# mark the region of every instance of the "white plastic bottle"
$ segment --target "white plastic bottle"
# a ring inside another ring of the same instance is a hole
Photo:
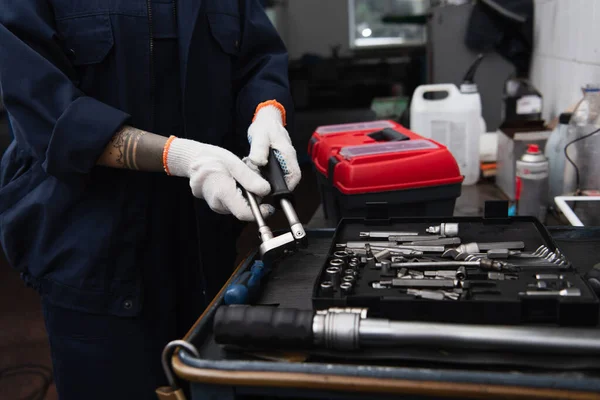
[[[564,178],[565,182],[565,190],[569,193],[585,190],[600,190],[600,132],[594,133],[600,129],[600,84],[588,84],[583,90],[585,95],[574,111],[570,121],[568,135],[570,139],[581,139],[568,147],[567,153],[578,169],[576,171],[568,161],[566,165]]]
[[[463,185],[473,185],[478,181],[480,173],[480,137],[485,131],[485,125],[483,121],[481,99],[476,85],[473,80],[474,75],[483,57],[479,56],[467,73],[459,89],[453,84],[436,84],[419,86],[415,91],[411,100],[410,117],[410,129],[414,132],[425,137],[430,138],[446,146],[455,158],[464,177]]]
[[[562,113],[559,117],[559,123],[551,134],[545,146],[545,155],[549,163],[549,192],[548,201],[550,205],[554,205],[554,197],[566,194],[565,185],[565,170],[567,161],[564,152],[565,146],[576,137],[569,135],[569,132],[573,133],[573,130],[568,130],[572,113]],[[569,178],[568,181],[574,181],[574,178]]]

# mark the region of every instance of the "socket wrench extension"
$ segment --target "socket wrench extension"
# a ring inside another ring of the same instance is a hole
[[[443,223],[438,226],[431,226],[425,231],[432,234],[439,234],[443,236],[449,237],[453,237],[458,235],[459,231],[459,223]]]
[[[288,309],[263,306],[222,306],[217,309],[213,323],[215,341],[220,344],[283,350],[297,350],[303,348],[322,348],[348,351],[376,347],[390,348],[403,347],[419,347],[427,349],[479,349],[504,352],[548,354],[600,355],[600,337],[596,329],[516,326],[498,326],[406,321],[393,321],[385,319],[364,318],[358,313],[331,312],[318,314],[311,310]]]
[[[410,232],[388,231],[371,231],[369,232],[360,232],[359,235],[362,238],[387,239],[390,236],[419,236],[418,232]]]
[[[485,270],[498,271],[504,271],[515,272],[520,270],[520,268],[513,265],[495,260],[481,259],[480,260],[466,261],[438,261],[428,262],[429,261],[422,262],[408,262],[392,263],[390,268],[410,268],[408,269],[421,268],[458,267],[464,266],[465,267],[477,267]]]
[[[307,246],[307,240],[306,233],[299,219],[293,206],[293,197],[292,192],[288,189],[283,172],[273,150],[271,149],[267,166],[260,171],[270,184],[272,189],[271,196],[282,210],[286,217],[290,227],[290,231],[275,237],[270,229],[265,222],[260,211],[258,203],[254,195],[246,190],[246,195],[253,214],[257,223],[260,236],[262,243],[259,248],[259,251],[263,262],[270,262],[275,260],[292,250]]]

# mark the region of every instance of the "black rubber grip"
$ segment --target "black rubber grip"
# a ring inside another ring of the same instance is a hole
[[[233,305],[235,306],[220,306],[214,317],[213,329],[216,342],[220,344],[235,345],[243,347],[252,347],[288,349],[293,348],[310,348],[313,344],[312,328],[314,312],[310,310],[302,310],[260,306]]]
[[[271,196],[277,201],[282,198],[292,199],[292,192],[289,190],[285,181],[284,174],[276,157],[273,149],[270,150],[268,165],[261,169],[262,176],[263,175],[271,185]]]

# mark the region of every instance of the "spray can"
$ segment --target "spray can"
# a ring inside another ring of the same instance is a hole
[[[516,167],[517,185],[520,189],[520,193],[517,210],[519,216],[533,216],[538,218],[541,222],[545,222],[548,204],[548,187],[549,165],[548,160],[541,151],[538,145],[530,144],[525,154],[516,163]]]

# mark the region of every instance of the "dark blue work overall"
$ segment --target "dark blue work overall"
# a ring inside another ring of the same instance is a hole
[[[247,150],[246,131],[256,107],[262,100],[277,99],[291,115],[292,109],[287,79],[287,53],[258,0],[0,0],[0,82],[4,103],[12,119],[15,139],[2,159],[0,174],[0,239],[9,263],[22,272],[23,280],[41,293],[60,399],[153,399],[153,389],[165,382],[160,367],[160,351],[169,340],[182,337],[232,271],[235,255],[235,240],[242,226],[233,217],[214,214],[203,201],[193,199],[187,180],[159,174],[98,167],[94,164],[116,131],[125,124],[166,136],[174,135],[224,147],[242,156]]]

